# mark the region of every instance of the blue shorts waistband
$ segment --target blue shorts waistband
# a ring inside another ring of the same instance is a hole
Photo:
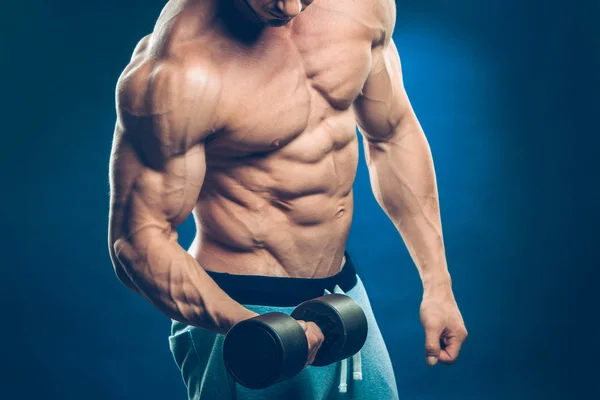
[[[326,289],[333,292],[336,285],[346,292],[352,289],[357,283],[356,269],[347,251],[345,257],[345,262],[340,272],[332,276],[324,278],[298,278],[232,274],[206,271],[223,291],[238,303],[250,305],[262,305],[278,307],[293,307],[303,302],[323,295]]]

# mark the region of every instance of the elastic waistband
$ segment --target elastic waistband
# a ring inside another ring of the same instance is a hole
[[[221,289],[225,291],[230,297],[240,304],[253,305],[262,305],[278,307],[293,307],[307,300],[322,296],[326,289],[333,293],[336,284],[345,292],[350,290],[357,284],[357,277],[355,267],[349,255],[345,252],[345,263],[338,274],[325,278],[297,278],[231,274],[206,271],[213,279]]]

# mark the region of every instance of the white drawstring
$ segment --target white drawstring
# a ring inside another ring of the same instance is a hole
[[[340,383],[338,387],[340,393],[346,393],[347,391],[348,360],[349,358],[341,360],[340,373]],[[360,351],[352,356],[352,372],[353,380],[362,380],[362,364]],[[334,294],[345,294],[343,290],[337,285],[336,285],[334,289]],[[327,290],[326,291],[327,295],[328,294],[332,293]]]
[[[343,359],[341,362],[340,383],[338,387],[339,391],[339,393],[346,393],[347,391],[347,369],[348,359]]]
[[[361,354],[359,350],[353,357],[352,355],[353,373],[353,380],[358,380],[358,381],[362,380],[362,371]]]

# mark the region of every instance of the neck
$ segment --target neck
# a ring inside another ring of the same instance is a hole
[[[245,0],[215,0],[219,6],[219,15],[227,30],[234,37],[241,43],[245,43],[249,44],[255,42],[262,34],[266,26],[264,24]]]
[[[232,14],[241,22],[255,28],[264,28],[264,24],[262,20],[256,12],[248,2],[248,0],[229,0],[232,6]]]

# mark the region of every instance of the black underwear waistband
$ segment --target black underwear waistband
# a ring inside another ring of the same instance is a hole
[[[338,274],[325,278],[300,278],[278,277],[251,275],[241,275],[206,271],[222,290],[226,292],[229,296],[240,304],[253,305],[262,305],[278,307],[294,307],[304,301],[323,296],[325,289],[333,292],[336,284],[345,292],[352,289],[357,283],[356,269],[349,255],[345,252],[345,263]]]

